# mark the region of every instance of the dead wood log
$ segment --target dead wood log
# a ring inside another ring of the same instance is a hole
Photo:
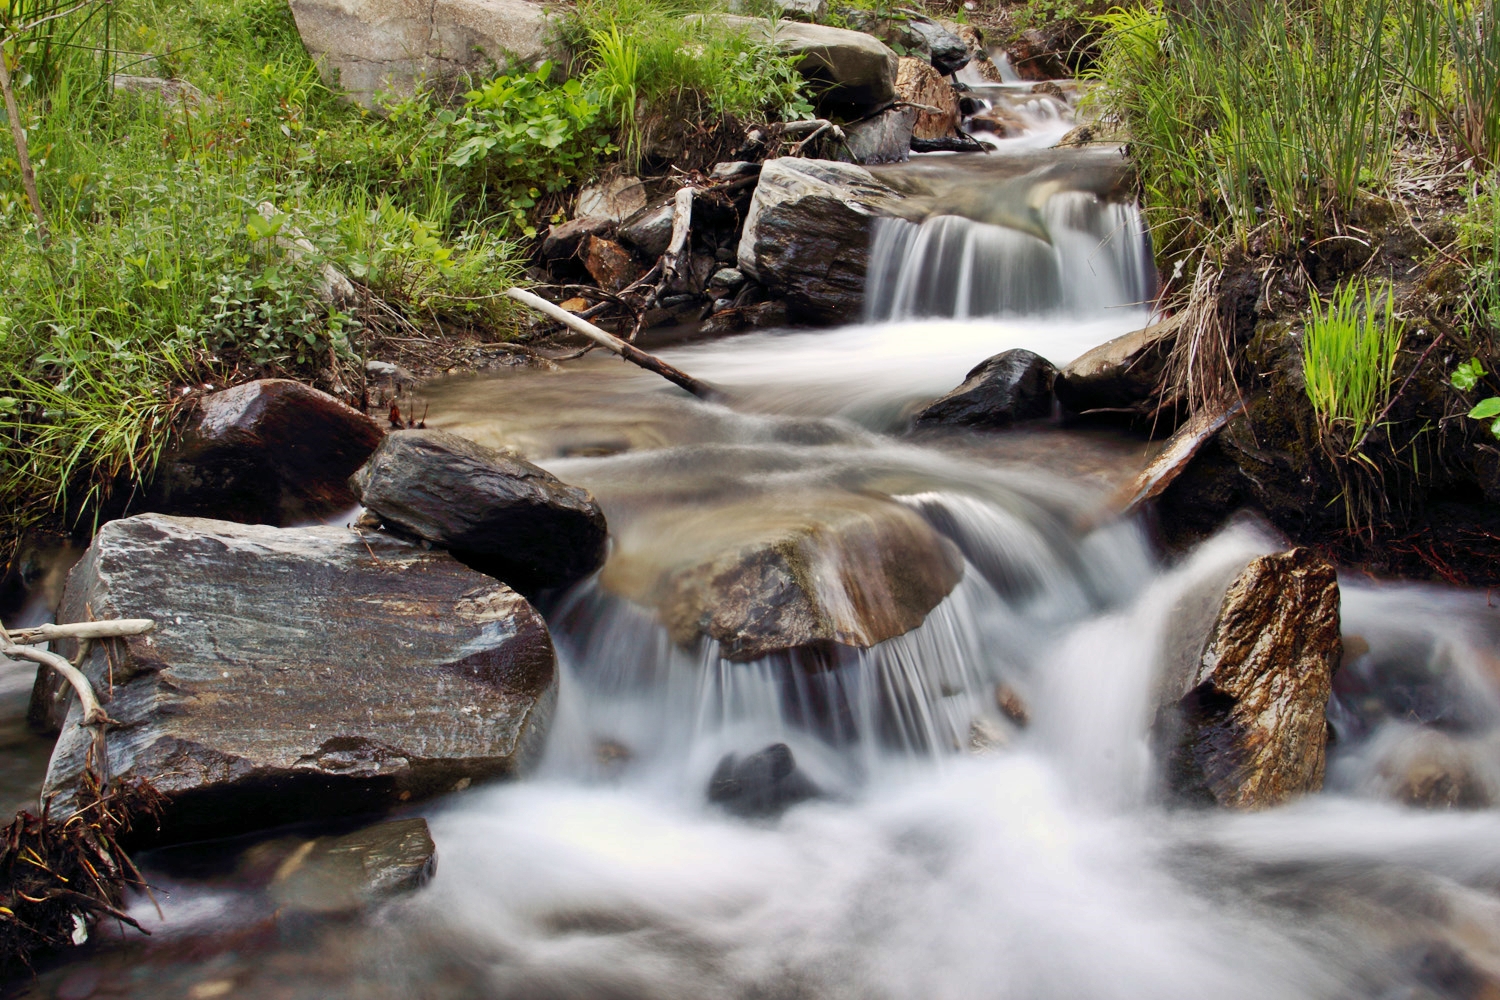
[[[659,358],[640,349],[525,289],[511,288],[505,294],[579,333],[637,366],[657,374],[701,399],[712,401],[722,399],[723,394],[707,384],[683,372]]]

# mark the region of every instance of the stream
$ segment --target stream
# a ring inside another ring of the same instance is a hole
[[[1345,661],[1334,680],[1327,790],[1284,807],[1250,815],[1174,807],[1163,796],[1149,742],[1159,670],[1185,602],[1283,541],[1255,522],[1239,521],[1187,555],[1164,557],[1138,522],[1109,517],[1108,497],[1145,462],[1148,445],[1131,437],[1048,426],[989,435],[901,433],[914,407],[953,388],[976,363],[1009,347],[1027,347],[1060,364],[1147,321],[1154,278],[1138,212],[1085,191],[1027,188],[1018,203],[1036,204],[1052,241],[972,216],[882,222],[875,232],[867,314],[860,324],[827,331],[765,332],[664,350],[668,361],[726,390],[731,405],[702,403],[611,357],[427,385],[428,424],[515,451],[597,496],[610,520],[612,553],[602,573],[544,606],[563,670],[558,705],[542,765],[522,781],[463,791],[424,807],[440,857],[429,886],[358,917],[276,916],[235,846],[160,850],[142,862],[157,892],[131,908],[154,935],[102,942],[13,991],[30,997],[475,998],[542,1000],[1080,1000],[1490,997],[1500,974],[1500,814],[1491,807],[1427,811],[1392,800],[1396,777],[1435,758],[1458,763],[1480,804],[1500,794],[1500,615],[1484,593],[1341,578]],[[922,572],[932,553],[909,545],[894,568],[886,540],[931,536],[957,561],[962,577],[920,624],[868,647],[838,640],[809,651],[747,654],[673,634],[663,580],[706,560],[794,537],[843,633],[902,614],[906,597],[887,581]],[[720,760],[784,743],[817,795],[773,815],[741,818],[705,800]],[[989,167],[935,156],[901,169],[947,172],[983,186]],[[1026,137],[993,143],[996,158],[1037,156]],[[1023,726],[996,690],[1025,704]]]

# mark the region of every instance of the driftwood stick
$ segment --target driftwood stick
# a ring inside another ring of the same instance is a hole
[[[682,272],[683,264],[688,252],[694,191],[691,186],[684,186],[677,191],[674,197],[673,226],[668,248],[662,259],[663,264],[660,288],[670,287]]]
[[[531,292],[520,288],[510,288],[505,294],[579,333],[630,362],[655,373],[703,400],[716,400],[722,398],[722,393],[660,359],[609,333]]]
[[[0,654],[16,660],[24,660],[47,666],[58,672],[73,688],[79,697],[83,712],[83,725],[92,726],[109,721],[85,675],[61,655],[28,646],[15,645],[7,641],[0,645]]]
[[[143,634],[152,631],[156,625],[153,619],[122,619],[65,624],[45,624],[33,627],[16,629],[7,632],[8,640],[17,645],[28,645],[65,638],[78,639],[91,639],[112,638]]]

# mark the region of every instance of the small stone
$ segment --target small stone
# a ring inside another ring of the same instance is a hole
[[[711,287],[722,288],[728,290],[736,289],[742,285],[746,279],[744,274],[737,268],[723,268],[716,271],[713,275],[710,282]]]
[[[1003,681],[996,684],[994,694],[997,707],[1011,722],[1024,729],[1029,723],[1029,712],[1025,703],[1018,692],[1008,684]]]
[[[710,178],[717,180],[726,180],[739,177],[758,175],[762,166],[758,163],[747,161],[724,161],[713,165],[710,171]]]
[[[589,308],[589,304],[588,300],[581,297],[573,297],[559,303],[559,308],[572,313],[580,313]]]
[[[711,312],[717,314],[733,307],[733,300],[728,298],[720,298],[714,300],[711,306]]]

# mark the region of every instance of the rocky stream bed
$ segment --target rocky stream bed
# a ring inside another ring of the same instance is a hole
[[[877,112],[794,155],[718,160],[677,185],[622,176],[581,194],[576,217],[540,242],[534,278],[581,292],[563,307],[613,324],[717,391],[704,401],[613,357],[562,358],[569,344],[509,353],[489,370],[418,379],[395,358],[372,361],[365,411],[295,381],[265,379],[203,396],[153,482],[82,546],[35,536],[13,566],[8,627],[150,618],[143,633],[52,645],[85,673],[109,720],[93,725],[57,672],[6,661],[0,689],[8,751],[0,805],[41,798],[55,817],[86,806],[84,775],[149,781],[162,800],[124,839],[149,885],[124,904],[149,935],[79,913],[73,944],[10,980],[9,995],[43,997],[1010,997],[1480,998],[1500,990],[1500,619],[1482,590],[1376,578],[1349,564],[1310,504],[1329,485],[1290,442],[1245,437],[1282,386],[1274,380],[1207,415],[1165,394],[1190,323],[1155,307],[1158,282],[1121,151],[1103,144],[1049,148],[1071,128],[1076,84],[1008,81],[974,34],[905,19],[859,32],[782,21],[776,38],[808,50],[839,101]],[[529,4],[475,24],[463,3],[381,21],[298,0],[298,27],[357,96],[411,55],[410,34],[428,32],[417,72],[459,50],[526,52]],[[1210,303],[1230,326],[1244,318],[1275,367],[1257,296],[1228,275]],[[1456,461],[1435,500],[1480,524],[1485,468]],[[989,152],[912,154],[970,134]],[[651,328],[690,318],[687,340],[653,342]],[[1264,467],[1303,476],[1284,490]],[[467,41],[434,40],[449,20]]]

